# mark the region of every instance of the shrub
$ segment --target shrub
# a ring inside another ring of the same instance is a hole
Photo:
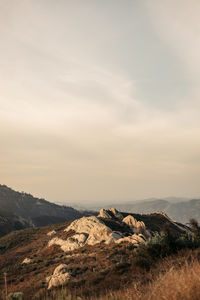
[[[10,293],[8,296],[8,300],[23,300],[24,298],[24,294],[21,292],[17,292],[13,293]]]

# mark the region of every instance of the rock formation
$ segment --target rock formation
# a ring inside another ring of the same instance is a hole
[[[61,264],[54,270],[53,275],[52,275],[46,278],[46,281],[48,285],[48,289],[52,289],[50,288],[55,287],[62,285],[68,281],[69,281],[70,277],[70,275],[68,271],[68,268],[66,264]]]
[[[137,246],[135,247],[139,246],[139,244],[144,242],[146,241],[146,237],[145,239],[144,235],[140,234],[133,234],[133,235],[119,239],[115,242],[118,243],[127,242],[131,243],[135,246]]]
[[[29,258],[25,258],[22,263],[23,264],[29,264],[33,261]]]
[[[145,225],[144,222],[140,221],[137,221],[133,216],[129,215],[122,220],[125,223],[132,229],[133,233],[138,234],[142,234],[144,235],[146,239],[150,237],[151,237],[151,235],[149,231],[147,230]]]
[[[151,235],[146,229],[144,222],[138,221],[132,216],[128,216],[124,218],[122,214],[115,209],[113,208],[109,210],[102,209],[98,217],[94,216],[86,217],[73,221],[64,231],[68,232],[73,230],[74,234],[65,240],[58,237],[55,237],[49,241],[48,246],[59,245],[64,252],[72,251],[79,248],[84,246],[85,244],[90,245],[94,245],[98,243],[103,243],[108,244],[115,243],[128,242],[132,243],[136,246],[140,243],[146,241]],[[106,220],[111,221],[117,227],[122,228],[126,228],[131,227],[126,231],[128,232],[124,232],[113,230],[108,226],[106,224]]]
[[[47,236],[51,236],[56,234],[56,231],[54,230],[50,231],[47,233]]]
[[[117,240],[123,237],[123,233],[113,231],[101,221],[101,220],[94,216],[89,217],[84,217],[80,219],[74,221],[64,230],[68,232],[68,231],[72,230],[76,233],[71,237],[66,240],[61,239],[56,237],[49,241],[49,246],[56,244],[62,247],[60,248],[65,252],[74,250],[85,245],[85,244],[92,245],[103,242],[107,244],[113,243]]]
[[[124,219],[123,218],[123,215],[118,211],[114,208],[110,208],[109,210],[103,209],[101,209],[99,214],[98,217],[101,218],[105,218],[112,219],[114,217],[120,220]]]

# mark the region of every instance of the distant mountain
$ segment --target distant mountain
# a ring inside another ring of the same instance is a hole
[[[143,214],[148,214],[157,211],[162,211],[166,213],[170,218],[174,219],[179,222],[184,223],[188,223],[191,218],[195,218],[199,223],[200,221],[200,199],[196,199],[188,200],[184,199],[182,202],[178,197],[177,202],[175,198],[173,201],[170,197],[170,201],[164,200],[157,200],[139,201],[131,203],[117,204],[115,206],[118,210],[126,212],[136,213]]]
[[[81,217],[89,214],[89,212],[80,212],[71,207],[64,206],[58,205],[47,201],[43,199],[36,198],[29,194],[22,192],[17,192],[10,188],[5,185],[0,185],[0,236],[1,236],[11,231],[28,227],[43,226],[60,223],[66,221],[70,221]]]

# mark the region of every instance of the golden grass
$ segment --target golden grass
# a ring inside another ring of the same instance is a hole
[[[120,300],[124,299],[129,300],[200,300],[200,262],[196,258],[190,263],[186,263],[180,267],[172,267],[167,271],[163,274],[161,274],[154,280],[150,284],[146,286],[141,294],[140,287],[138,290],[137,284],[133,284],[130,288],[123,291],[112,292],[108,292],[105,296],[99,297],[92,297],[91,300]]]
[[[149,292],[144,295],[142,299],[147,300],[153,299],[156,300],[200,300],[200,262],[196,260],[189,264],[187,263],[181,267],[176,269],[172,267],[167,273],[158,277],[157,280],[149,285]]]

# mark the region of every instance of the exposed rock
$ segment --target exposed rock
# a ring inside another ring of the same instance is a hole
[[[116,209],[114,208],[110,208],[110,210],[117,219],[122,220],[123,219],[123,215]]]
[[[48,246],[57,245],[61,247],[61,248],[64,252],[71,251],[72,251],[81,247],[85,244],[83,243],[78,242],[78,240],[74,239],[72,238],[74,237],[71,237],[66,240],[61,239],[61,238],[56,237],[54,238],[53,239],[49,241]]]
[[[32,262],[33,261],[29,258],[25,258],[22,263],[23,264],[28,264]]]
[[[116,243],[128,242],[134,244],[135,246],[139,246],[139,244],[145,242],[146,240],[146,238],[141,234],[134,234],[131,236],[125,237],[117,240]]]
[[[134,233],[139,234],[141,233],[142,234],[147,238],[151,237],[151,235],[149,231],[147,230],[145,225],[144,222],[140,221],[137,221],[133,216],[129,215],[122,220],[122,221],[128,225],[132,230]]]
[[[112,217],[106,209],[101,209],[99,214],[98,217],[103,218],[113,219],[112,218]]]
[[[65,264],[61,264],[54,270],[53,275],[46,278],[46,282],[48,283],[48,289],[52,289],[50,288],[55,287],[62,285],[67,282],[70,278],[71,277],[69,273],[68,272],[68,266]]]
[[[85,245],[94,245],[98,243],[103,243],[107,244],[125,242],[129,242],[137,245],[147,240],[151,235],[146,228],[145,224],[141,221],[137,221],[134,217],[130,215],[123,219],[123,215],[113,208],[109,210],[101,209],[99,217],[94,216],[86,217],[73,221],[64,231],[72,231],[76,233],[74,235],[69,237],[65,240],[55,237],[50,240],[48,244],[49,246],[54,245],[59,245],[64,252],[72,251],[81,247]],[[121,230],[123,227],[123,232],[119,231],[115,231],[115,228]],[[128,229],[125,225],[126,223],[132,230]],[[106,219],[104,224],[103,219]],[[127,228],[127,231],[124,229]]]
[[[100,220],[94,216],[89,217],[84,217],[80,219],[73,221],[64,231],[68,231],[72,230],[77,233],[66,240],[61,239],[56,237],[49,241],[48,245],[50,246],[55,244],[61,246],[61,249],[66,252],[68,251],[72,251],[81,247],[85,245],[85,244],[92,245],[103,242],[107,244],[113,243],[117,240],[123,237],[123,234],[119,232],[113,231],[108,227]]]
[[[80,219],[74,221],[64,230],[67,231],[72,230],[76,232],[77,233],[82,233],[90,235],[92,232],[92,234],[96,234],[99,236],[96,238],[103,238],[111,233],[112,233],[112,230],[108,227],[100,220],[96,217],[94,216],[90,216],[92,217],[84,217]]]
[[[123,218],[123,215],[117,210],[115,208],[111,208],[107,210],[105,209],[101,209],[99,214],[98,217],[103,218],[112,219],[114,217],[120,220],[124,219]]]
[[[158,214],[163,216],[169,219],[168,215],[164,212],[162,211],[156,211],[155,214]]]
[[[49,236],[51,236],[56,234],[56,231],[54,230],[51,231],[46,234]]]

